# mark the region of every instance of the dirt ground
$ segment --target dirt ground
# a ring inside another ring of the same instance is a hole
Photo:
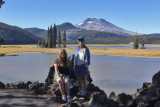
[[[30,93],[25,90],[21,89],[0,89],[0,107],[58,107],[59,105],[55,103],[47,101],[49,100],[45,98],[39,98],[38,96],[30,94]]]

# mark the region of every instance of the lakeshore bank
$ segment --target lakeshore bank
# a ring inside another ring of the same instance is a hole
[[[160,58],[160,49],[90,49],[91,54],[102,55],[113,55],[122,56],[139,57],[156,58]],[[58,53],[60,48],[39,48],[35,47],[35,45],[31,46],[33,45],[5,45],[0,47],[0,56],[21,54],[26,53]],[[66,51],[69,52],[74,52],[74,49],[72,48],[66,48]],[[103,46],[105,45],[100,45]],[[93,44],[92,46],[94,46]],[[152,44],[151,46],[153,46]]]

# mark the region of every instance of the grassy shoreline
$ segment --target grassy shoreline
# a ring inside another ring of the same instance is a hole
[[[107,46],[105,47],[112,46],[134,46],[131,44],[85,44],[88,46]],[[24,47],[37,47],[37,45],[33,44],[30,44],[26,45],[2,45],[0,46],[4,48],[13,47],[21,48]],[[160,47],[160,44],[145,44],[145,46],[150,47]],[[67,44],[67,46],[80,46],[77,44]],[[140,46],[141,46],[141,45],[140,44]]]
[[[160,49],[90,49],[91,54],[104,55],[111,55],[122,56],[139,57],[156,58],[160,58]],[[11,55],[27,53],[57,53],[59,52],[59,48],[38,48],[34,47],[37,45],[2,45],[0,48],[0,56],[3,55]],[[66,48],[66,51],[69,52],[74,52],[74,49],[68,48]],[[92,46],[90,45],[98,46],[93,44],[89,45],[91,44],[88,45],[87,43],[87,46]],[[115,44],[117,45],[121,45],[122,47],[122,44]],[[100,46],[104,46],[103,44]],[[110,46],[114,46],[112,45],[110,44]],[[71,45],[75,46],[74,44]]]
[[[1,53],[0,52],[0,57],[5,56],[7,54]]]

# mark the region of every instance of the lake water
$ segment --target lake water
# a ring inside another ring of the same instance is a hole
[[[91,49],[133,49],[133,46],[87,46]],[[160,47],[144,47],[147,49],[160,49]],[[77,46],[69,46],[66,48],[75,48]],[[141,47],[142,46],[138,47],[141,48]]]
[[[113,91],[117,94],[124,92],[128,94],[132,94],[135,93],[137,88],[141,88],[144,81],[145,82],[151,82],[152,78],[153,75],[160,70],[160,59],[156,58],[147,58],[129,57],[121,56],[99,55],[91,55],[91,65],[89,69],[90,69],[92,80],[93,78],[93,83],[98,86],[105,91],[108,95]],[[58,54],[56,53],[33,53],[29,54],[21,54],[18,56],[10,56],[0,57],[0,81],[6,83],[10,82],[14,83],[20,81],[37,81],[44,82],[48,74],[49,70],[49,68],[53,65],[54,61],[58,56]],[[69,53],[69,56],[73,54]]]

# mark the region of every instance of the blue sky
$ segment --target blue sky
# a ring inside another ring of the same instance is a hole
[[[7,24],[18,26],[22,28],[36,27],[40,28],[47,29],[50,25],[55,23],[56,25],[61,24],[65,22],[69,22],[75,25],[81,22],[87,18],[102,18],[117,26],[125,29],[128,30],[140,33],[160,33],[160,0],[3,0],[6,2],[2,7],[0,10],[0,22],[3,22]]]

